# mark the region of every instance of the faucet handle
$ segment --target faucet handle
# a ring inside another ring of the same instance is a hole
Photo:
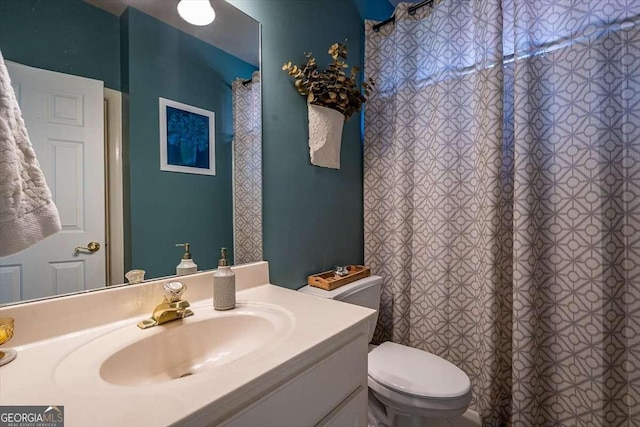
[[[166,282],[163,286],[165,298],[166,298],[168,302],[175,302],[180,301],[181,297],[186,290],[187,289],[186,285],[177,281],[172,282]]]

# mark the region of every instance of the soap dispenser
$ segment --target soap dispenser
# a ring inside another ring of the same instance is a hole
[[[195,273],[197,272],[197,266],[194,262],[191,257],[190,248],[190,243],[182,243],[180,244],[176,244],[177,247],[184,247],[185,251],[182,257],[181,262],[177,265],[176,269],[176,273],[178,276]]]
[[[213,301],[215,310],[229,310],[235,308],[236,300],[235,275],[229,266],[226,256],[226,248],[221,248],[221,258],[219,261],[217,270],[213,273]]]

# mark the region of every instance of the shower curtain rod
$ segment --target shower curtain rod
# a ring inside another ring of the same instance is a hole
[[[433,4],[434,0],[424,0],[419,3],[413,6],[409,7],[408,12],[409,15],[413,16],[417,10],[425,6]],[[380,28],[390,23],[395,23],[395,14],[387,19],[373,26],[373,31],[378,32]]]

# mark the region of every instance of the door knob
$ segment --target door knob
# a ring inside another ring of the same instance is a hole
[[[92,253],[97,251],[100,249],[100,245],[98,242],[92,241],[86,246],[88,247],[77,247],[75,248],[75,252],[76,254],[80,252],[81,250],[85,250]]]

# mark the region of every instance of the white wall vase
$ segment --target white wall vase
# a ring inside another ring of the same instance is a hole
[[[308,104],[309,134],[309,139],[310,159],[312,164],[317,166],[336,169],[340,169],[340,159],[341,139],[342,131],[345,119],[343,114],[335,110],[317,105]]]

